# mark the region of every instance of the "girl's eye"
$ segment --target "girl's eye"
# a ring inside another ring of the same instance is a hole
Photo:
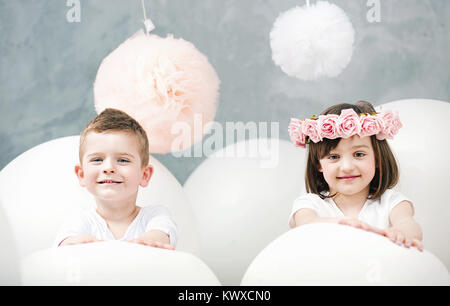
[[[366,154],[362,152],[357,152],[353,155],[355,155],[355,157],[364,157]]]
[[[337,155],[331,154],[333,155],[329,155],[328,158],[328,159],[333,160],[335,160],[339,158],[339,156]]]

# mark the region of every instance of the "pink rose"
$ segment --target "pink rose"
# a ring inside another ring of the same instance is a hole
[[[309,119],[307,119],[302,122],[302,132],[307,136],[309,136],[309,139],[315,143],[316,143],[322,140],[319,129],[318,130],[317,120]]]
[[[299,119],[292,118],[288,129],[291,141],[297,146],[305,147],[306,140],[306,136],[302,132],[302,123]]]
[[[383,121],[384,129],[377,135],[377,139],[379,140],[388,139],[393,139],[393,136],[397,134],[398,131],[402,126],[398,113],[395,113],[391,110],[387,110],[389,111],[384,112],[380,119]]]
[[[320,115],[318,121],[317,119],[317,123],[321,138],[335,139],[339,137],[340,137],[340,132],[338,123],[339,117],[338,115],[334,114],[331,114],[327,115]]]
[[[356,134],[360,134],[360,128],[361,130],[359,117],[353,109],[345,109],[341,111],[340,117],[338,123],[339,128],[341,133],[340,137],[344,138],[348,138]]]
[[[376,116],[370,115],[362,115],[360,118],[361,130],[359,134],[361,138],[362,137],[374,135],[376,135],[384,129],[384,124],[382,119]]]

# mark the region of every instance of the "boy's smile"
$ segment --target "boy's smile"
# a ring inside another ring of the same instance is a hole
[[[152,171],[146,167],[142,167],[139,152],[139,143],[136,137],[130,133],[122,132],[109,132],[105,133],[89,132],[86,136],[84,144],[85,149],[82,159],[82,166],[78,165],[75,169],[81,186],[86,187],[91,194],[93,194],[97,201],[117,202],[130,201],[135,201],[136,199],[139,186],[145,187],[148,183]]]
[[[106,179],[106,180],[99,181],[98,184],[105,185],[105,186],[112,185],[117,185],[123,183],[119,181],[110,180]]]

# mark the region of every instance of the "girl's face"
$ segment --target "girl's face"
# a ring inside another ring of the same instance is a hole
[[[86,136],[85,143],[85,147],[82,166],[77,165],[75,170],[80,182],[81,186],[86,187],[90,193],[94,195],[97,200],[110,201],[123,201],[135,199],[139,186],[146,187],[152,174],[152,166],[142,167],[139,152],[139,144],[136,137],[127,133],[117,132],[103,133],[89,132]]]
[[[325,180],[328,184],[330,189],[330,194],[338,193],[343,195],[350,196],[363,192],[369,194],[369,186],[375,174],[375,156],[370,136],[361,138],[357,134],[352,137],[340,140],[336,148],[332,149],[329,154],[320,160],[320,167],[319,171],[322,172]]]

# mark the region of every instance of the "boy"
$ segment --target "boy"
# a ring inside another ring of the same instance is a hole
[[[80,137],[79,157],[80,163],[75,166],[75,172],[81,186],[86,188],[94,196],[96,203],[96,209],[84,212],[62,227],[55,241],[56,246],[79,244],[107,240],[123,240],[155,247],[173,250],[176,243],[176,226],[166,208],[162,206],[152,206],[140,207],[136,205],[136,200],[139,186],[146,187],[153,173],[153,167],[149,164],[149,145],[147,135],[139,123],[122,111],[114,109],[105,109],[86,126]]]

